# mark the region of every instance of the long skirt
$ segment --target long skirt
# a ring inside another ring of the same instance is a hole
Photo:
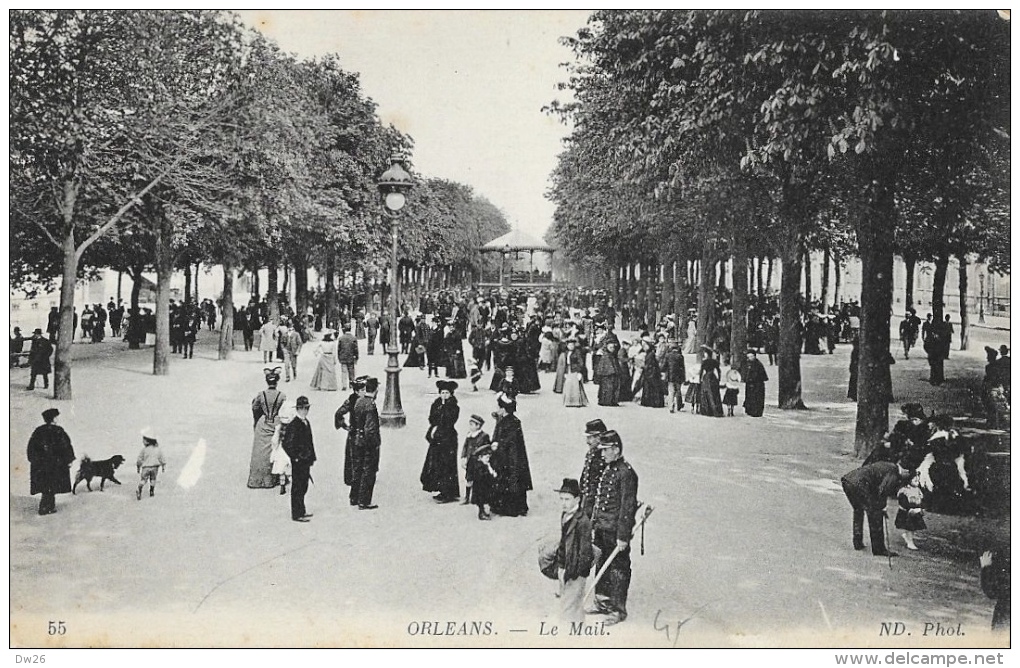
[[[684,402],[690,404],[694,408],[698,406],[700,399],[700,383],[688,383],[685,395],[684,396]]]
[[[661,408],[665,406],[664,389],[661,377],[655,374],[646,375],[642,380],[641,406]]]
[[[467,373],[462,346],[458,346],[451,349],[447,352],[447,356],[446,377],[454,379],[462,379],[467,377]]]
[[[585,392],[580,372],[572,372],[566,374],[563,393],[564,399],[564,406],[571,407],[584,407],[588,405],[588,400]]]
[[[310,382],[310,387],[317,390],[328,391],[337,391],[338,387],[336,371],[336,357],[331,353],[324,353],[319,357],[317,365]]]
[[[418,346],[413,341],[410,350],[410,351],[407,355],[403,366],[406,368],[423,368],[426,364],[425,351],[418,352]]]
[[[561,353],[558,359],[556,367],[556,374],[554,382],[553,391],[556,393],[562,393],[564,390],[564,384],[566,372],[566,355]]]
[[[719,417],[723,417],[723,412],[719,387],[718,383],[714,381],[713,376],[711,380],[701,383],[700,394],[700,400],[698,408],[698,413],[704,415]]]
[[[251,488],[271,488],[275,486],[271,458],[273,446],[273,436],[275,429],[275,421],[268,424],[264,415],[255,425],[250,465],[250,471],[247,486]]]
[[[420,477],[423,489],[428,492],[438,492],[443,496],[449,498],[455,498],[459,496],[459,482],[457,458],[457,439],[456,432],[450,433],[435,434],[429,446],[426,457]]]
[[[619,377],[616,373],[612,375],[604,376],[599,377],[598,392],[598,405],[603,406],[619,406],[619,394],[620,390]]]
[[[520,363],[520,368],[516,376],[521,393],[531,393],[539,390],[541,388],[537,370],[537,364],[535,360],[530,358]]]
[[[633,401],[633,395],[632,376],[628,365],[622,362],[620,366],[618,399],[620,402]]]
[[[762,381],[761,383],[749,383],[745,384],[745,397],[743,405],[747,415],[754,417],[761,417],[763,413],[765,398],[765,385]]]

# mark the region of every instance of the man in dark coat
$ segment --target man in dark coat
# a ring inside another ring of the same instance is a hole
[[[307,397],[299,396],[296,402],[297,415],[284,430],[282,448],[291,460],[292,473],[291,504],[292,520],[299,522],[308,522],[313,515],[306,512],[304,499],[311,477],[310,470],[316,459],[311,427],[308,418],[310,404]]]
[[[51,342],[43,337],[41,328],[36,328],[34,331],[29,352],[30,376],[30,380],[27,390],[35,390],[36,375],[42,375],[44,389],[48,388],[48,377],[51,370],[51,366],[50,357],[53,352],[53,346]]]
[[[600,552],[597,572],[601,569],[615,550],[619,551],[596,586],[596,602],[592,613],[608,615],[604,623],[609,625],[624,621],[627,616],[626,606],[631,574],[630,543],[636,521],[638,480],[637,472],[622,458],[623,443],[616,431],[607,431],[599,437],[599,448],[606,463],[598,483],[592,515],[594,545]]]
[[[670,397],[670,412],[673,413],[684,408],[681,386],[686,381],[686,370],[684,357],[680,350],[678,341],[670,339],[667,344],[667,350],[665,356],[664,363],[666,374],[667,389]]]
[[[415,327],[414,321],[409,314],[405,312],[398,322],[398,329],[400,346],[402,355],[409,352],[411,342]]]
[[[19,327],[13,327],[14,334],[10,338],[10,349],[9,368],[21,367],[20,357],[23,352],[25,339],[22,335]]]
[[[752,349],[747,351],[745,364],[741,374],[745,384],[745,397],[743,406],[747,415],[753,417],[761,417],[764,409],[765,395],[765,382],[769,379],[763,365],[757,358],[757,351]]]
[[[358,346],[357,339],[350,333],[350,329],[348,325],[344,325],[342,334],[337,342],[337,360],[340,366],[341,376],[340,389],[344,391],[347,390],[349,384],[352,384],[356,376],[355,366],[359,358]]]
[[[334,423],[335,429],[344,429],[348,432],[345,444],[344,455],[343,482],[347,487],[354,487],[354,452],[356,445],[356,435],[353,428],[347,422],[345,416],[350,415],[353,421],[353,411],[357,402],[361,397],[363,393],[367,376],[361,376],[351,381],[351,388],[352,392],[337,410],[334,416]],[[352,493],[350,501],[350,505],[358,505]]]
[[[379,384],[378,378],[366,378],[364,392],[355,405],[351,421],[351,428],[356,437],[354,453],[353,482],[350,499],[352,504],[357,503],[360,510],[372,510],[379,507],[371,502],[379,464],[381,440],[379,416],[375,401]]]
[[[391,339],[391,334],[392,320],[387,311],[383,311],[382,315],[379,321],[379,338],[380,344],[384,353],[388,350]]]
[[[66,493],[72,492],[69,467],[76,457],[69,437],[63,429],[54,422],[60,411],[55,408],[49,408],[42,413],[44,424],[36,428],[30,438],[27,448],[27,457],[30,463],[30,495],[41,494],[41,499],[38,509],[38,515],[44,515],[55,513],[55,494]]]
[[[865,465],[850,472],[841,479],[843,489],[853,509],[853,545],[855,550],[862,550],[865,546],[863,542],[863,519],[867,514],[873,554],[877,556],[897,556],[886,548],[884,537],[884,522],[886,518],[886,507],[888,498],[895,496],[900,488],[913,474],[913,470],[905,468],[900,464],[885,461]]]
[[[365,324],[367,332],[367,355],[374,355],[375,342],[379,327],[379,321],[374,312],[369,314],[368,318],[365,320]],[[385,352],[385,341],[383,341],[383,349]]]

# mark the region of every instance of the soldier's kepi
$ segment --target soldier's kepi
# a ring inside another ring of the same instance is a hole
[[[593,534],[593,543],[599,552],[598,571],[602,575],[595,585],[596,597],[594,607],[589,609],[590,614],[606,614],[606,624],[614,624],[625,620],[627,616],[626,604],[631,576],[630,542],[636,521],[638,480],[637,473],[622,457],[623,444],[617,432],[611,430],[600,435],[598,446],[606,463],[597,485],[592,516]]]

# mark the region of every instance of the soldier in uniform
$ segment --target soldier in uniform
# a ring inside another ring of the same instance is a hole
[[[589,612],[608,615],[605,622],[609,625],[624,621],[627,616],[626,604],[631,575],[630,542],[636,521],[638,480],[636,472],[622,457],[623,444],[617,432],[611,430],[600,435],[598,446],[606,463],[597,486],[592,520],[593,530],[593,543],[599,552],[598,572],[615,550],[619,550],[601,580],[597,583],[595,607]]]
[[[41,413],[45,423],[36,428],[30,438],[27,448],[27,457],[30,463],[30,495],[41,494],[41,499],[38,509],[38,515],[44,515],[55,513],[55,494],[72,492],[70,477],[70,466],[75,456],[69,435],[54,422],[59,413],[59,409],[51,408]]]
[[[580,476],[580,486],[581,506],[588,517],[592,517],[598,484],[605,464],[599,447],[599,436],[607,431],[607,427],[600,418],[586,422],[585,433],[588,449],[586,453],[582,472]]]
[[[367,376],[360,376],[351,381],[352,392],[337,410],[334,416],[334,425],[337,430],[342,428],[348,431],[345,444],[343,476],[344,484],[352,489],[350,500],[350,505],[357,505],[357,500],[353,492],[354,487],[353,464],[353,455],[356,444],[356,435],[352,426],[348,425],[345,418],[349,413],[353,417],[353,411],[358,400],[362,396]]]
[[[371,502],[379,463],[381,441],[379,415],[375,402],[379,384],[378,378],[366,378],[363,393],[355,405],[351,420],[351,428],[355,435],[355,446],[353,456],[353,481],[350,498],[352,505],[356,502],[360,510],[372,510],[379,507]]]

